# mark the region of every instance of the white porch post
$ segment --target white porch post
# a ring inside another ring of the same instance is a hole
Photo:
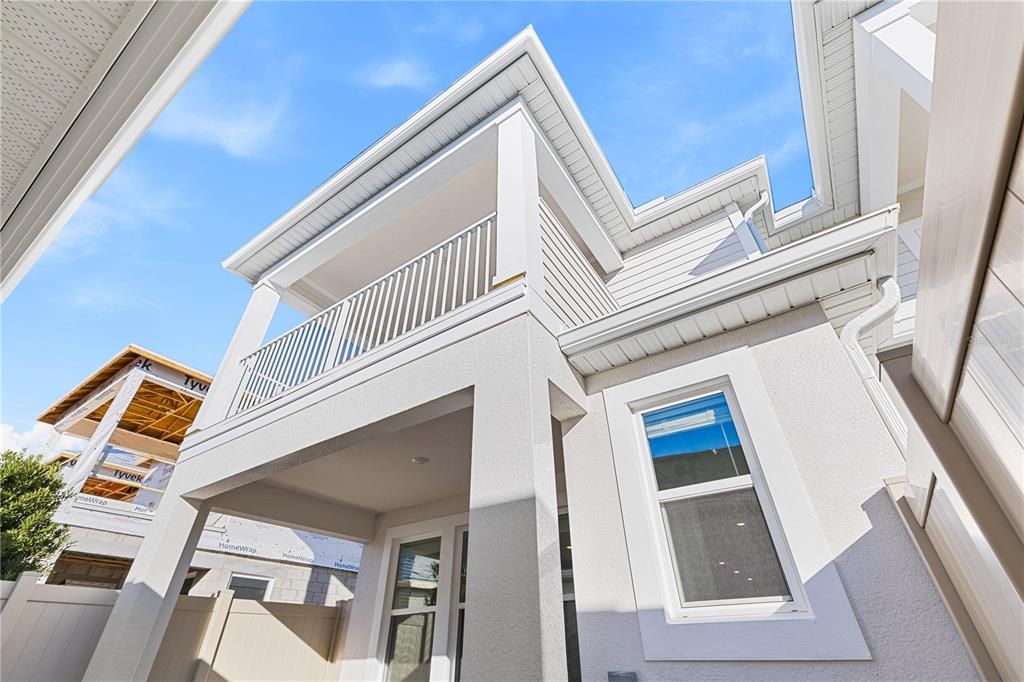
[[[496,363],[495,372],[484,385],[477,384],[474,393],[466,619],[462,667],[465,680],[565,680],[567,675],[551,418],[547,380],[529,367],[529,353],[522,360]]]
[[[124,414],[142,383],[145,376],[144,372],[136,368],[129,372],[92,435],[87,445],[75,464],[67,480],[67,486],[76,493],[80,491],[85,482],[95,467]]]
[[[259,348],[263,341],[276,309],[280,296],[269,284],[258,284],[253,290],[251,297],[219,366],[213,382],[194,422],[191,430],[199,430],[221,421],[227,417],[231,405],[242,378],[243,371],[241,360]]]
[[[185,499],[169,489],[164,495],[157,512],[134,561],[93,654],[83,679],[96,682],[115,680],[144,680],[148,677],[208,515],[209,505]]]
[[[857,136],[861,211],[862,215],[896,203],[898,191],[901,91],[905,92],[926,111],[930,111],[935,43],[935,34],[912,15],[913,3],[880,4],[852,20],[856,68],[856,114],[860,132]]]
[[[540,262],[539,211],[539,187],[535,135],[523,112],[517,112],[498,124],[497,179],[497,239],[496,270],[493,282],[496,286],[536,269]]]

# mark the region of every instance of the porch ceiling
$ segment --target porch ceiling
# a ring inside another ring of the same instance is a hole
[[[472,407],[460,410],[372,440],[362,442],[333,454],[280,472],[263,479],[264,483],[328,501],[382,513],[466,494],[469,492],[472,430]],[[416,464],[411,461],[415,457],[428,458],[428,463]]]

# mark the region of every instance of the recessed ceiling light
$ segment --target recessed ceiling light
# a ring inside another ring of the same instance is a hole
[[[719,566],[725,565],[726,562],[724,561],[720,561],[719,560],[718,565],[721,565]]]
[[[748,581],[752,581],[753,579],[751,577],[747,577],[746,580]]]
[[[734,570],[733,572],[734,574],[738,574],[741,572],[738,570]]]
[[[736,525],[738,527],[742,527],[746,525],[745,522],[737,522]]]
[[[429,458],[417,456],[412,458],[411,461],[414,464],[420,465],[429,463]]]

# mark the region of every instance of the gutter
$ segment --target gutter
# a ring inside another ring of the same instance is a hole
[[[894,277],[884,277],[879,279],[877,286],[882,295],[882,299],[861,313],[845,325],[840,335],[840,341],[863,385],[899,449],[905,456],[908,438],[907,427],[892,399],[885,390],[858,340],[860,336],[895,315],[901,300],[899,287]]]
[[[834,266],[862,255],[875,255],[877,276],[881,278],[894,274],[888,264],[894,249],[898,210],[890,207],[821,232],[794,243],[769,252],[754,260],[740,262],[699,278],[678,289],[651,299],[641,301],[597,319],[559,334],[559,344],[564,353],[571,357],[640,333],[672,320],[817,270]]]

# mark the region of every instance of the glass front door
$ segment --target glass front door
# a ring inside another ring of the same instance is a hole
[[[386,682],[429,682],[438,592],[438,583],[441,564],[441,537],[400,544],[391,602],[386,653]]]

